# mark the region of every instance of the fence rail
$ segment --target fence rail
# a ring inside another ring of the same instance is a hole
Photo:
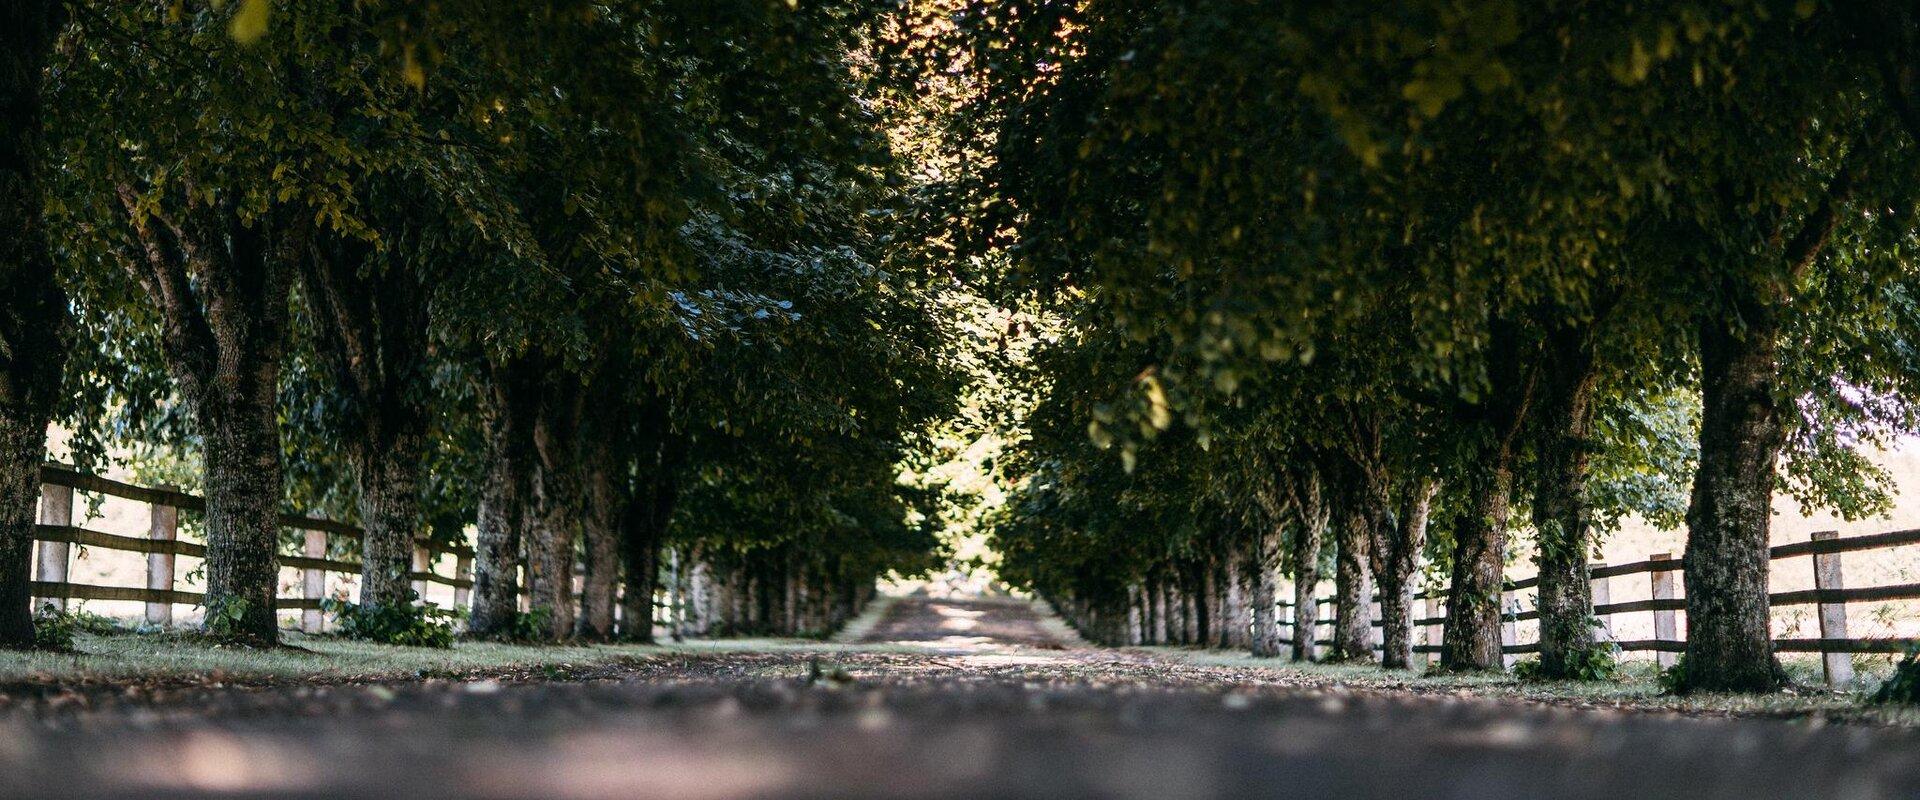
[[[201,593],[177,590],[176,558],[205,558],[206,545],[178,539],[180,511],[204,512],[204,498],[167,487],[142,487],[50,463],[41,467],[41,503],[35,539],[32,592],[37,606],[47,602],[64,609],[66,600],[145,602],[145,618],[150,624],[171,625],[175,605],[198,605],[205,599]],[[302,554],[278,556],[281,567],[301,570],[300,595],[277,598],[278,609],[302,611],[300,628],[316,632],[325,625],[319,608],[326,597],[327,574],[358,574],[362,565],[357,561],[327,558],[332,537],[361,538],[361,528],[326,518],[282,515],[281,528],[304,532]],[[473,551],[466,547],[448,547],[421,540],[416,542],[411,577],[419,593],[430,583],[453,588],[455,606],[465,606],[472,586]],[[149,505],[150,513],[148,535],[144,538],[92,530],[73,524],[75,491],[111,496]],[[73,546],[147,554],[145,587],[109,586],[75,583],[69,580]],[[452,576],[437,574],[432,567],[437,556],[453,555],[456,567]]]
[[[1812,556],[1813,589],[1769,593],[1771,607],[1815,605],[1819,638],[1775,638],[1777,652],[1822,654],[1827,683],[1841,686],[1853,680],[1851,654],[1905,652],[1920,645],[1920,638],[1853,638],[1848,635],[1847,604],[1920,600],[1920,583],[1857,587],[1845,587],[1842,554],[1920,545],[1920,529],[1844,537],[1832,531],[1815,532],[1810,541],[1773,546],[1769,552],[1771,562]],[[1670,666],[1687,645],[1678,628],[1677,614],[1687,609],[1681,590],[1682,561],[1662,552],[1642,561],[1623,564],[1595,564],[1591,570],[1594,614],[1603,623],[1596,634],[1624,652],[1653,652],[1661,666]],[[1503,600],[1503,651],[1511,656],[1539,652],[1539,642],[1518,642],[1517,623],[1538,620],[1538,609],[1521,609],[1514,594],[1539,587],[1537,575],[1507,582]],[[1416,654],[1438,655],[1440,632],[1447,619],[1443,607],[1444,587],[1415,593],[1416,609],[1424,605],[1424,615],[1412,619]],[[1623,640],[1613,638],[1615,616],[1652,613],[1654,638]],[[1649,574],[1650,599],[1610,603],[1613,579]],[[1334,597],[1316,599],[1313,625],[1316,645],[1333,645],[1332,639],[1319,636],[1320,628],[1332,628]],[[1292,609],[1292,603],[1280,602],[1281,609]],[[1291,645],[1292,631],[1282,642]],[[1382,625],[1376,613],[1373,626]],[[1371,598],[1377,607],[1378,593]]]

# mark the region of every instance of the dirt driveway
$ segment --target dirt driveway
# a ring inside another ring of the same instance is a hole
[[[783,653],[679,652],[560,682],[416,682],[368,686],[189,689],[140,694],[104,689],[16,699],[0,717],[0,797],[368,797],[715,798],[731,797],[1334,798],[1920,798],[1920,735],[1901,729],[1562,709],[1493,701],[1299,686],[1265,670],[1200,667],[1145,654],[1071,646],[1021,602],[901,600],[864,637],[872,647]]]

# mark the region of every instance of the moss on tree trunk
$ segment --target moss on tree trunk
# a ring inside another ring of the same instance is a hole
[[[1699,461],[1689,509],[1685,573],[1687,601],[1687,644],[1683,687],[1690,690],[1765,692],[1782,686],[1785,676],[1773,654],[1769,623],[1768,574],[1772,488],[1777,460],[1787,434],[1776,389],[1777,324],[1771,315],[1757,310],[1746,315],[1744,331],[1730,330],[1722,319],[1706,319],[1701,326],[1702,411]]]
[[[1590,569],[1588,559],[1591,514],[1587,494],[1592,413],[1592,395],[1597,374],[1586,328],[1556,330],[1549,338],[1551,352],[1543,368],[1535,450],[1532,513],[1538,540],[1537,568],[1539,577],[1540,667],[1542,676],[1556,679],[1574,677],[1575,666],[1584,662],[1583,656],[1595,647]]]

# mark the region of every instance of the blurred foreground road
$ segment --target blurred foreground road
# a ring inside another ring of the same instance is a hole
[[[1149,655],[1079,647],[1020,601],[904,599],[862,635],[863,646],[820,653],[678,653],[614,668],[575,682],[418,682],[363,686],[183,689],[132,696],[109,689],[85,690],[74,699],[17,703],[0,717],[0,797],[967,798],[1608,798],[1920,798],[1920,734],[1902,729],[1575,709],[1408,693],[1342,691],[1292,685],[1264,670],[1200,667]]]

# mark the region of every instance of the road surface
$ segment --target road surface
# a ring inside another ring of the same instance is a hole
[[[1085,647],[1022,601],[909,599],[898,600],[860,639],[867,645],[812,653],[677,652],[562,682],[417,682],[362,686],[188,689],[156,694],[94,690],[71,696],[16,698],[0,716],[0,797],[32,797],[965,798],[1665,798],[1920,798],[1920,736],[1904,729],[1567,709],[1498,701],[1300,686],[1269,670],[1198,667],[1148,654]]]

